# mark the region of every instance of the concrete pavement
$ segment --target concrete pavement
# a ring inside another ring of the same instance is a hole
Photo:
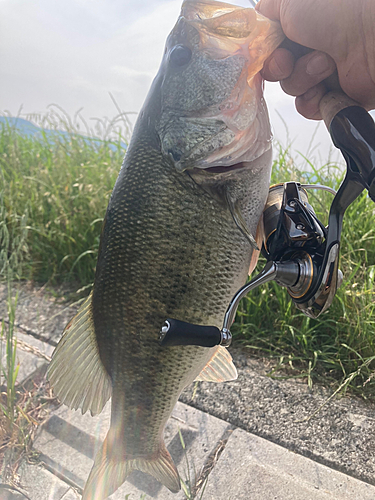
[[[200,383],[196,390],[187,388],[166,427],[166,442],[189,492],[204,500],[275,500],[315,500],[336,499],[375,500],[374,474],[375,456],[372,451],[374,426],[373,408],[354,398],[332,399],[313,420],[306,420],[331,393],[320,387],[311,391],[303,384],[292,381],[276,381],[266,376],[266,365],[260,361],[252,360],[234,349],[233,354],[239,373],[239,380],[225,384]],[[110,408],[108,403],[101,415],[94,417],[69,410],[64,406],[54,409],[38,433],[33,447],[40,455],[36,464],[22,463],[18,471],[17,491],[0,483],[0,499],[16,500],[27,497],[31,500],[75,500],[79,499],[95,453],[109,426]],[[22,290],[17,309],[19,346],[18,358],[21,363],[20,381],[45,370],[52,350],[65,323],[74,313],[74,308],[69,309],[42,291]],[[183,500],[188,497],[183,491],[174,495],[150,477],[136,471],[123,486],[109,498],[114,500],[169,499]]]
[[[297,454],[257,436],[232,426],[226,422],[182,403],[178,403],[166,427],[166,443],[178,466],[182,478],[187,485],[189,476],[193,485],[198,484],[197,498],[205,500],[330,500],[373,500],[375,496],[375,487]],[[39,433],[34,445],[35,450],[40,451],[39,464],[35,465],[22,464],[20,471],[20,486],[31,500],[63,500],[78,499],[92,465],[92,459],[109,426],[110,409],[108,404],[100,416],[92,417],[61,407],[54,411]],[[174,495],[152,478],[139,472],[134,472],[129,478],[110,498],[114,500],[131,499],[183,500],[189,498],[182,492]]]

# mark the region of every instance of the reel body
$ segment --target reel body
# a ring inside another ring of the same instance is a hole
[[[288,182],[271,187],[265,209],[263,213],[265,236],[262,252],[268,261],[275,261],[281,263],[284,270],[285,263],[294,264],[291,272],[295,279],[294,283],[290,283],[291,278],[287,279],[285,272],[280,270],[276,279],[279,285],[286,286],[289,294],[296,306],[307,315],[313,318],[317,317],[329,307],[338,287],[342,280],[342,273],[338,270],[339,240],[332,249],[330,258],[324,263],[328,230],[317,217],[312,207],[308,202],[307,189],[325,189],[336,195],[334,190],[325,186],[315,185],[304,185],[294,182]],[[329,269],[322,270],[323,265],[327,265]],[[324,275],[323,281],[318,283],[319,278]]]

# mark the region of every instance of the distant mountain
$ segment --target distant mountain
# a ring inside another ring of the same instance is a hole
[[[39,127],[29,121],[19,117],[8,117],[0,116],[0,126],[9,126],[15,129],[20,134],[29,137],[41,138],[45,137],[52,142],[58,141],[61,138],[68,139],[73,136],[78,136],[85,140],[87,143],[94,144],[100,147],[104,142],[99,139],[92,138],[78,134],[74,134],[61,130],[53,130]],[[109,143],[108,146],[113,150],[117,150],[117,145]],[[127,146],[124,142],[121,142],[122,149],[126,150]]]

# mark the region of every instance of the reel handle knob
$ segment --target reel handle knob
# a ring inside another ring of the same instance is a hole
[[[205,347],[213,347],[217,345],[222,345],[226,347],[230,344],[231,338],[227,338],[227,332],[223,332],[218,328],[214,326],[207,326],[197,325],[174,319],[168,318],[162,328],[159,338],[159,343],[161,347],[179,346],[186,345],[195,345]]]

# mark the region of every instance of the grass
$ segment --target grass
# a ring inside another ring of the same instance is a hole
[[[69,135],[63,136],[57,141],[45,134],[38,139],[20,135],[12,126],[4,126],[0,134],[0,185],[2,184],[5,224],[11,231],[19,225],[20,214],[27,213],[30,222],[27,227],[28,232],[27,247],[29,252],[21,278],[43,282],[75,281],[85,286],[92,282],[99,241],[100,229],[107,203],[124,156],[123,137],[115,122],[111,124],[100,123],[100,130],[84,130],[85,136],[77,135],[83,133],[77,122],[72,122],[59,110],[53,109],[47,117],[39,117],[38,124],[42,125],[49,124],[56,128],[71,131]],[[96,131],[103,140],[99,143],[91,138]]]
[[[112,124],[99,122],[99,129],[91,130],[86,126],[79,126],[79,119],[71,120],[60,109],[53,109],[47,117],[37,117],[38,125],[47,123],[58,129],[68,130],[70,134],[56,141],[45,135],[38,139],[22,137],[11,127],[4,127],[0,133],[0,188],[3,223],[14,240],[22,228],[27,234],[20,252],[23,260],[22,272],[17,271],[19,278],[51,283],[72,282],[78,287],[88,287],[92,283],[98,247],[101,222],[124,155],[124,149],[120,143],[126,139],[118,126],[121,115]],[[305,377],[311,386],[318,378],[343,389],[349,388],[364,397],[370,397],[374,392],[375,321],[374,317],[375,233],[373,204],[364,193],[358,200],[349,207],[344,218],[340,264],[345,279],[330,309],[317,320],[311,320],[295,309],[286,291],[274,283],[258,288],[242,301],[234,328],[235,342],[243,344],[253,354],[276,358],[276,366],[271,376],[286,376]],[[329,162],[318,168],[308,159],[301,157],[297,165],[286,150],[280,148],[273,168],[272,183],[295,180],[307,183],[319,183],[338,188],[343,177],[343,168]],[[326,223],[332,196],[325,192],[309,191],[309,200],[321,220]],[[103,142],[90,140],[94,136],[99,136]],[[260,271],[264,261],[257,266]]]
[[[12,488],[12,483],[15,473],[22,457],[26,455],[31,458],[34,452],[30,449],[37,426],[44,420],[46,414],[45,410],[46,402],[42,399],[47,392],[41,388],[46,384],[43,380],[38,382],[34,381],[28,388],[16,386],[19,367],[17,360],[17,339],[15,335],[15,323],[18,294],[17,283],[22,275],[24,259],[27,255],[27,213],[14,215],[18,224],[7,225],[3,192],[0,192],[0,275],[6,283],[7,291],[6,297],[7,311],[7,321],[1,320],[0,356],[0,465],[2,484],[4,488]]]
[[[13,299],[11,291],[11,282],[8,280],[8,291],[7,298],[9,323],[8,321],[7,327],[2,319],[1,332],[1,337],[5,342],[5,355],[6,361],[2,367],[2,376],[6,385],[5,404],[0,404],[0,408],[5,416],[7,421],[7,426],[12,433],[15,419],[15,409],[16,393],[15,388],[19,367],[16,363],[17,340],[14,336],[15,313],[18,295]]]
[[[185,463],[185,472],[186,477],[184,481],[181,477],[180,479],[181,483],[181,488],[185,496],[186,500],[202,500],[208,481],[208,476],[203,480],[203,484],[197,490],[197,480],[200,480],[197,476],[194,464],[190,464],[187,452],[185,443],[180,429],[179,430],[179,435],[181,446],[184,451]],[[193,478],[192,472],[195,476]]]
[[[14,335],[14,327],[18,293],[13,297],[12,283],[19,277],[23,267],[23,259],[25,252],[27,235],[26,224],[27,214],[17,215],[18,222],[17,226],[8,227],[6,223],[6,212],[3,193],[0,193],[0,274],[6,282],[7,288],[7,315],[8,319],[7,324],[2,318],[1,327],[0,362],[0,386],[5,385],[6,389],[0,396],[0,407],[5,417],[5,427],[8,433],[12,433],[16,416],[15,408],[16,396],[16,392],[15,388],[19,367],[16,362],[16,358],[17,340]]]

